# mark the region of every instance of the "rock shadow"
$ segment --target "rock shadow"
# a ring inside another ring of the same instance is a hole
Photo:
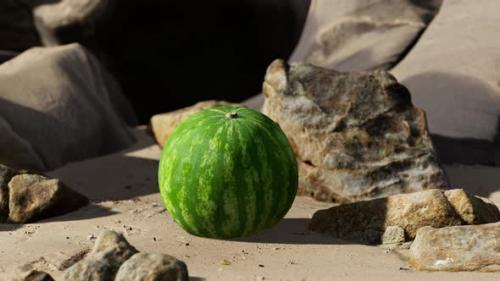
[[[308,230],[308,226],[311,220],[307,218],[285,218],[272,228],[262,233],[242,238],[235,239],[233,241],[253,243],[264,243],[287,244],[301,244],[320,245],[337,244],[341,245],[354,244],[362,244],[359,242],[342,240]]]
[[[459,74],[436,72],[428,72],[409,77],[401,82],[410,89],[414,104],[426,111],[432,140],[440,162],[444,164],[483,165],[490,166],[498,166],[500,162],[500,93],[485,82],[471,76]],[[445,168],[452,187],[462,187],[473,194],[487,197],[500,189],[498,169],[490,167],[450,167]]]

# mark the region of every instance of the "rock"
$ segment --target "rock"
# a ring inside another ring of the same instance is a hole
[[[7,221],[9,212],[9,189],[8,184],[11,179],[14,175],[14,171],[8,167],[1,164],[0,165],[0,223],[3,223]]]
[[[216,101],[211,100],[207,101],[203,101],[189,107],[180,109],[175,111],[161,114],[154,115],[151,119],[150,124],[156,140],[158,144],[162,147],[165,142],[180,122],[189,116],[204,109],[214,106],[223,105],[229,105],[230,103],[222,101]]]
[[[393,227],[401,227],[404,231],[404,237],[409,240],[414,239],[418,229],[425,226],[441,227],[459,225],[470,223],[480,223],[500,220],[497,207],[483,202],[478,198],[470,195],[461,190],[446,191],[433,189],[419,192],[391,196],[386,198],[381,198],[337,206],[327,209],[318,211],[313,215],[309,228],[314,231],[328,234],[341,239],[362,241],[368,243],[380,243],[399,231]],[[460,205],[468,208],[458,208],[458,210],[465,210],[465,220],[463,220],[464,214],[458,214],[456,210],[457,202],[451,203],[447,200],[450,194],[454,194],[455,199],[461,196],[463,201]]]
[[[463,221],[467,224],[482,224],[495,222],[500,221],[500,213],[498,207],[492,202],[487,199],[473,196],[470,195],[461,189],[455,189],[446,191],[444,193],[448,201]]]
[[[137,253],[137,250],[127,242],[123,235],[113,231],[106,230],[99,235],[92,250],[84,259],[67,269],[64,274],[64,280],[75,280],[110,281],[114,279],[118,270],[123,263],[135,254]]]
[[[116,276],[115,281],[137,281],[148,280],[177,281],[189,281],[187,267],[185,263],[171,256],[162,254],[138,253],[133,256],[124,263],[122,264]]]
[[[34,26],[30,6],[25,3],[21,0],[2,0],[0,3],[0,39],[0,49],[6,50],[21,51],[40,44],[37,32]]]
[[[52,179],[45,176],[34,174],[21,174],[13,177],[8,184],[9,190],[9,221],[16,223],[23,223],[49,217],[63,214],[77,209],[87,204],[88,200],[83,196],[65,186],[57,179]]]
[[[489,272],[496,271],[500,271],[500,223],[480,225],[447,227],[438,229],[430,227],[424,227],[418,230],[415,240],[410,247],[409,256],[409,262],[416,270],[437,271],[484,271]]]
[[[18,281],[55,281],[50,274],[47,273],[42,271],[34,270],[33,269],[22,273],[15,279],[13,280]]]
[[[134,115],[129,104],[121,94],[119,87],[100,65],[96,59],[77,43],[53,48],[33,48],[7,62],[0,65],[0,145],[0,161],[13,167],[40,170],[50,170],[69,162],[93,157],[123,149],[133,144],[134,138],[123,120],[127,119],[133,124]]]
[[[43,42],[47,44],[62,44],[70,42],[78,42],[87,47],[110,69],[123,88],[125,93],[135,107],[142,123],[147,123],[154,114],[170,111],[191,105],[201,100],[224,100],[238,102],[253,95],[259,91],[263,71],[269,62],[278,57],[289,57],[300,36],[310,1],[256,0],[229,1],[225,0],[197,1],[195,10],[193,4],[182,0],[168,1],[149,0],[133,1],[62,0],[56,4],[40,6],[33,11],[36,25]]]
[[[464,0],[445,0],[438,14],[417,43],[403,60],[391,71],[411,92],[414,103],[426,111],[428,118],[429,131],[433,136],[440,160],[445,163],[484,164],[500,164],[500,155],[498,147],[500,107],[500,69],[497,64],[500,59],[500,49],[492,47],[500,44],[500,39],[497,35],[499,31],[496,23],[500,21],[500,2],[493,0],[468,1]]]
[[[406,242],[405,237],[405,232],[403,228],[398,226],[389,226],[387,227],[386,227],[384,232],[381,238],[381,244],[398,244]]]
[[[317,67],[307,64],[292,64],[288,66],[281,61],[274,61],[268,69],[263,87],[263,91],[266,96],[263,112],[279,124],[288,137],[299,163],[299,194],[306,194],[323,201],[347,202],[408,192],[445,187],[446,183],[444,172],[439,166],[427,131],[424,111],[412,106],[408,91],[389,74],[383,71],[360,73],[342,73]]]
[[[290,60],[292,62],[307,62],[315,65],[342,71],[356,71],[380,69],[389,69],[402,59],[417,40],[438,11],[442,0],[341,0],[314,0],[311,4],[302,36]]]

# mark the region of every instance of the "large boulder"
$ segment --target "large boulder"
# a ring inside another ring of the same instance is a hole
[[[135,141],[124,120],[134,125],[135,116],[128,102],[122,95],[119,87],[93,56],[77,43],[53,48],[32,48],[11,60],[0,65],[0,145],[0,161],[14,167],[29,168],[40,170],[54,169],[68,162],[93,157],[123,149],[131,145]]]
[[[410,90],[414,103],[426,111],[428,118],[429,130],[433,137],[442,162],[458,162],[468,164],[500,164],[499,144],[500,94],[500,68],[498,64],[500,57],[500,39],[499,35],[500,9],[500,2],[495,0],[480,0],[476,1],[460,0],[445,0],[439,13],[411,51],[391,72]]]
[[[383,69],[389,69],[403,58],[407,52],[414,44],[438,11],[442,0],[313,0],[311,4],[302,36],[290,60],[292,62],[305,62],[342,71],[353,71]]]
[[[318,67],[308,64],[296,64],[286,65],[281,61],[275,61],[269,68],[265,78],[263,90],[266,97],[263,112],[279,124],[288,137],[299,163],[299,194],[308,194],[319,200],[328,201],[346,202],[432,188],[441,188],[446,186],[445,176],[437,161],[427,130],[424,111],[412,106],[409,92],[389,74],[383,71],[360,73],[343,73]]]
[[[113,73],[134,105],[142,122],[147,123],[153,114],[169,111],[194,104],[198,101],[214,99],[237,102],[258,92],[263,73],[269,62],[277,57],[288,57],[298,40],[309,4],[309,0],[243,0],[235,1],[219,0],[188,2],[181,0],[166,1],[152,0],[131,1],[109,0],[62,0],[57,3],[37,7],[34,11],[35,22],[42,40],[47,46],[78,42],[92,50]]]
[[[460,189],[446,191],[438,190],[429,190],[407,194],[403,194],[337,206],[318,211],[314,214],[309,227],[314,231],[331,235],[337,238],[361,241],[367,243],[380,243],[388,239],[383,236],[390,236],[391,232],[403,230],[404,238],[410,240],[414,239],[419,229],[425,226],[442,227],[467,224],[482,224],[500,221],[500,212],[496,206],[488,201],[468,194]]]

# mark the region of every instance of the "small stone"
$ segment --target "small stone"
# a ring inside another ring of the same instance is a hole
[[[90,253],[87,254],[84,259],[67,269],[64,274],[64,280],[85,280],[102,281],[113,280],[118,270],[123,263],[135,254],[137,253],[137,250],[127,242],[123,235],[113,231],[106,230],[99,235]]]
[[[500,223],[493,224],[447,227],[438,229],[430,227],[424,227],[418,230],[417,235],[410,248],[409,255],[409,262],[416,270],[435,271],[483,271],[487,272],[500,271]]]
[[[96,236],[93,234],[91,234],[87,236],[87,239],[91,241],[96,239]]]
[[[174,281],[187,281],[189,280],[187,267],[185,263],[171,256],[163,254],[139,253],[133,256],[124,263],[121,266],[116,276],[115,281],[136,281],[151,280]]]
[[[31,269],[25,272],[20,273],[18,277],[13,280],[15,281],[54,281],[54,280],[51,275],[45,272]]]
[[[257,265],[262,268],[265,266],[262,264]]]
[[[35,220],[64,214],[77,209],[87,204],[88,200],[82,195],[70,189],[57,179],[53,179],[42,175],[32,174],[20,174],[12,178],[9,183],[9,221],[16,223],[24,223]]]
[[[499,220],[495,214],[499,211],[496,206],[487,204],[479,198],[467,194],[462,190],[454,190],[446,192],[442,190],[432,189],[408,194],[403,194],[337,206],[324,210],[317,211],[312,217],[309,227],[313,231],[330,234],[336,238],[359,241],[371,244],[377,244],[383,242],[385,231],[388,239],[393,235],[392,239],[401,240],[405,237],[413,240],[418,229],[425,226],[442,227],[466,224],[472,222]],[[456,194],[454,198],[470,198],[463,202],[476,202],[473,204],[465,203],[461,205],[449,202],[446,195]],[[460,210],[467,210],[467,218],[463,219],[464,214],[459,214],[453,205],[458,206],[469,206],[465,208],[459,207]],[[395,228],[388,230],[389,227],[401,227],[404,231],[404,236]]]
[[[263,112],[280,125],[287,136],[298,160],[299,170],[299,194],[313,196],[316,200],[344,203],[436,188],[444,188],[447,184],[444,172],[439,165],[427,129],[425,113],[411,104],[410,92],[387,72],[379,71],[360,73],[343,73],[306,64],[295,63],[289,65],[279,60],[272,63],[268,68],[263,86],[265,98]]]
[[[231,265],[232,264],[229,260],[225,259],[224,258],[221,262],[222,265]]]
[[[387,226],[382,236],[382,244],[399,244],[405,242],[405,234],[404,229],[398,226]]]
[[[164,113],[155,115],[151,118],[151,127],[154,134],[156,140],[158,144],[162,147],[165,142],[172,133],[179,123],[191,115],[200,111],[207,108],[220,105],[229,105],[230,103],[222,101],[207,100],[209,101],[205,101],[199,102],[194,105],[171,112]]]

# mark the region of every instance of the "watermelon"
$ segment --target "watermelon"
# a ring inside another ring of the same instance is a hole
[[[230,238],[243,237],[260,232],[271,227],[281,220],[291,207],[297,191],[298,181],[298,173],[296,159],[287,138],[278,125],[266,116],[254,110],[237,106],[217,106],[196,113],[180,123],[165,143],[159,165],[159,188],[166,208],[176,223],[193,235],[214,238]]]

